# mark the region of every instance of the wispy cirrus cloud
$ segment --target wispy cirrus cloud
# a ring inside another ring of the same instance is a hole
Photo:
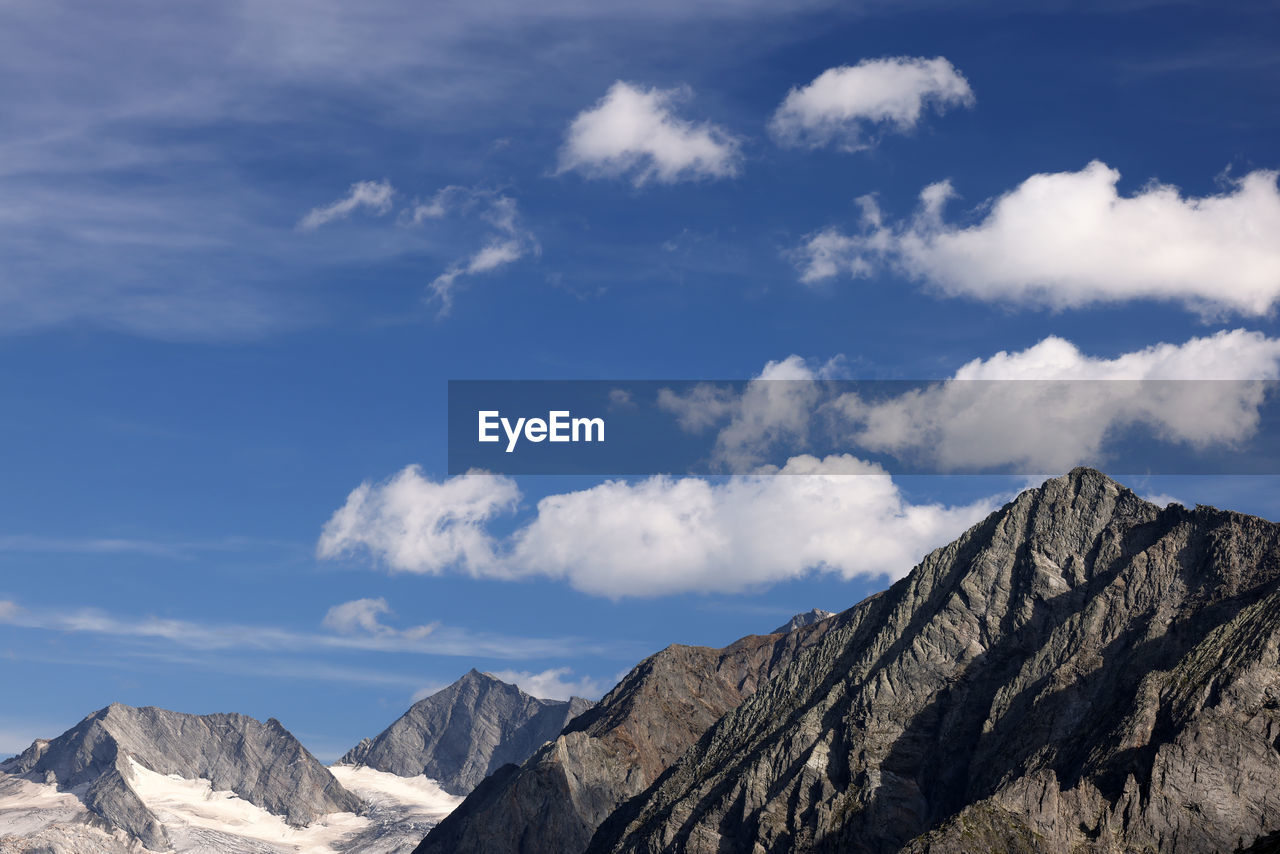
[[[364,209],[375,215],[384,215],[390,212],[395,191],[390,182],[385,179],[381,181],[361,181],[352,184],[347,195],[327,205],[317,207],[308,212],[299,222],[298,229],[305,231],[314,230],[326,224],[345,219],[358,210]]]
[[[93,608],[28,609],[11,599],[0,599],[0,624],[21,628],[110,637],[141,642],[156,641],[194,651],[217,652],[252,650],[299,653],[331,651],[362,651],[511,659],[550,658],[603,649],[581,638],[543,638],[519,637],[436,624],[397,629],[381,624],[375,617],[389,612],[378,607],[378,600],[361,600],[336,606],[328,612],[326,623],[329,633],[308,632],[263,625],[206,622],[151,616],[124,616]]]
[[[446,216],[452,211],[475,212],[489,231],[481,246],[469,255],[454,262],[428,285],[430,294],[439,303],[442,316],[450,311],[460,280],[473,276],[492,272],[529,256],[537,256],[542,249],[532,231],[526,227],[515,199],[497,192],[473,188],[448,187],[439,192],[426,203],[419,203],[407,212],[407,220],[414,224]]]
[[[402,629],[397,629],[382,623],[381,617],[392,613],[391,608],[383,597],[353,600],[336,605],[329,609],[322,622],[323,626],[343,635],[362,634],[379,637],[401,638],[414,640],[427,637],[439,627],[438,622]]]

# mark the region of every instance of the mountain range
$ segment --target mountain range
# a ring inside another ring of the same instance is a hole
[[[325,769],[278,724],[231,715],[195,716],[112,705],[0,767],[0,851],[109,852],[148,848],[194,851],[409,851],[431,854],[733,852],[1140,852],[1273,851],[1280,847],[1280,567],[1280,524],[1208,507],[1156,506],[1096,471],[1079,469],[1024,493],[924,560],[896,584],[835,616],[817,610],[719,649],[673,645],[640,662],[598,703],[538,700],[485,674],[470,672]],[[211,819],[198,827],[176,790],[199,785],[217,801],[272,817],[283,830],[242,843]],[[416,807],[390,782],[432,788]]]

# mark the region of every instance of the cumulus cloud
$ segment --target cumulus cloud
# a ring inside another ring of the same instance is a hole
[[[946,58],[894,57],[864,60],[854,66],[841,66],[826,70],[806,86],[792,89],[775,112],[770,124],[770,132],[779,144],[814,148],[833,144],[846,151],[869,148],[875,143],[871,135],[875,129],[886,128],[899,132],[909,131],[917,126],[925,109],[929,107],[940,113],[952,106],[972,106],[975,96],[966,80]]]
[[[314,208],[297,224],[300,230],[313,230],[329,223],[347,218],[358,209],[364,208],[377,215],[384,215],[390,211],[395,190],[387,180],[381,181],[364,181],[353,183],[346,196],[328,205]]]
[[[1280,292],[1280,192],[1275,171],[1255,171],[1233,182],[1221,194],[1184,198],[1176,187],[1152,183],[1129,197],[1118,194],[1119,172],[1096,160],[1078,172],[1037,174],[990,203],[983,220],[968,226],[946,222],[942,210],[955,193],[948,181],[932,185],[922,191],[920,208],[909,221],[887,226],[873,199],[863,198],[863,230],[850,235],[832,227],[816,233],[797,252],[802,281],[813,283],[842,274],[860,277],[887,266],[939,288],[943,293],[1014,305],[1038,305],[1057,309],[1144,298],[1177,301],[1203,314],[1237,313],[1256,316],[1270,313]]]
[[[362,483],[324,526],[317,548],[318,557],[331,558],[355,551],[364,551],[385,562],[391,569],[421,573],[438,573],[449,567],[460,567],[476,575],[491,571],[495,564],[493,544],[484,527],[487,520],[513,509],[521,497],[514,481],[505,477],[469,473],[437,483],[424,476],[419,467],[411,465],[383,483]]]
[[[1057,471],[1107,458],[1107,441],[1129,427],[1142,427],[1161,440],[1194,448],[1233,447],[1256,434],[1268,385],[1254,380],[1280,379],[1280,341],[1255,332],[1236,330],[1190,340],[1180,345],[1163,343],[1110,359],[1087,356],[1067,340],[1052,336],[1025,350],[974,360],[960,368],[951,380],[908,392],[886,401],[868,402],[854,392],[839,396],[829,406],[841,415],[846,438],[861,449],[929,463],[947,471],[1012,466],[1028,471]]]
[[[808,442],[880,454],[940,471],[988,470],[1057,471],[1106,458],[1115,439],[1134,427],[1164,442],[1194,449],[1235,447],[1256,435],[1270,381],[1280,380],[1280,340],[1239,329],[1109,357],[1088,356],[1067,340],[1052,336],[1022,351],[1004,351],[966,363],[951,378],[871,398],[828,380],[841,371],[839,359],[819,365],[794,356],[771,362],[740,391],[704,386],[682,395],[667,391],[662,405],[690,431],[717,429],[714,448],[734,476],[610,480],[588,488],[544,497],[511,534],[494,534],[492,523],[502,514],[513,514],[521,497],[514,480],[471,474],[434,483],[413,466],[380,485],[363,484],[326,525],[318,551],[323,558],[358,547],[395,569],[433,573],[456,569],[482,578],[560,578],[577,590],[609,598],[755,589],[812,572],[901,577],[930,549],[948,542],[999,504],[1004,495],[963,506],[911,503],[883,468],[844,452],[821,456],[790,451]],[[356,625],[378,625],[380,607],[376,599],[344,612]],[[782,454],[782,467],[759,464]]]
[[[570,125],[560,152],[558,172],[578,171],[589,177],[629,177],[637,187],[653,179],[661,183],[728,177],[737,174],[740,158],[739,141],[721,128],[708,122],[697,124],[674,115],[673,105],[692,96],[687,88],[672,89],[644,88],[618,80],[595,106],[579,114]]]
[[[454,549],[459,569],[472,575],[508,579],[546,577],[566,580],[575,589],[604,597],[651,596],[694,591],[737,592],[800,576],[814,570],[844,575],[904,575],[930,548],[944,544],[995,506],[994,500],[961,507],[909,504],[884,470],[848,456],[796,456],[779,470],[779,476],[741,475],[720,479],[652,477],[633,482],[609,481],[587,489],[541,498],[531,519],[505,538],[488,533],[481,523],[499,509],[512,509],[518,496],[507,479],[498,500],[481,500],[482,512],[471,513],[466,539],[483,560],[467,560],[464,549]],[[454,525],[455,502],[441,499],[445,493],[471,493],[480,475],[464,475],[433,484],[412,466],[382,486],[358,488],[361,512],[325,527],[343,530],[345,539],[362,544],[372,555],[401,570],[443,572],[447,550],[422,548],[440,528]],[[377,621],[380,610],[376,602],[344,610],[343,619]],[[414,484],[389,501],[368,494],[404,482]]]
[[[611,481],[584,490],[542,498],[535,519],[516,534],[512,559],[525,570],[566,579],[575,589],[610,598],[694,592],[739,592],[802,576],[814,569],[846,577],[886,575],[901,578],[932,548],[945,544],[997,506],[993,500],[960,507],[910,503],[883,470],[844,454],[820,459],[806,455],[790,459],[777,476],[735,476],[718,482],[697,478],[652,477],[635,482]]]
[[[602,695],[606,687],[596,680],[586,676],[571,680],[572,671],[568,666],[536,672],[509,670],[496,671],[489,674],[505,682],[515,684],[531,696],[545,699],[560,700],[567,700],[574,696],[595,699]]]

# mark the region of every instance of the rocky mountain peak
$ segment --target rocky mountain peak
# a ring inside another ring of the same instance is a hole
[[[483,673],[473,668],[451,685],[413,704],[406,713],[375,738],[362,740],[339,761],[344,764],[365,766],[407,777],[427,775],[452,794],[466,794],[495,769],[510,762],[520,762],[561,731],[568,722],[592,705],[579,697],[566,701],[538,699],[489,673]]]
[[[152,707],[135,707],[114,703],[89,715],[68,731],[49,741],[40,740],[3,766],[3,770],[68,790],[85,787],[84,804],[110,826],[125,831],[153,849],[168,844],[162,825],[132,789],[132,761],[158,774],[209,780],[215,791],[228,791],[300,827],[329,812],[356,812],[361,805],[276,719],[263,722],[238,714],[189,715]]]
[[[1273,787],[1280,764],[1280,525],[1209,508],[1156,507],[1095,470],[1078,469],[1023,493],[952,543],[935,551],[888,591],[840,615],[821,641],[715,725],[649,789],[610,816],[590,844],[593,852],[754,850],[758,852],[1044,850],[1236,850],[1280,829],[1280,799]]]
[[[769,634],[784,634],[816,623],[834,616],[834,612],[827,611],[818,608],[814,608],[809,611],[794,615],[788,622],[772,630]]]

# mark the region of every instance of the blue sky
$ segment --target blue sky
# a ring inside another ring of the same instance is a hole
[[[1027,481],[1020,477],[899,478],[874,490],[834,477],[813,505],[772,487],[630,482],[609,492],[599,478],[535,477],[473,485],[447,480],[445,394],[448,379],[751,379],[773,364],[861,379],[949,379],[971,362],[991,376],[1277,378],[1277,167],[1280,11],[1275,3],[1049,3],[1032,10],[1003,3],[668,3],[361,3],[270,1],[249,3],[12,4],[0,11],[0,389],[7,404],[0,414],[0,672],[12,689],[0,714],[0,753],[53,734],[110,701],[277,717],[326,759],[382,729],[418,695],[475,668],[506,673],[533,689],[598,693],[639,658],[672,641],[720,645],[812,607],[847,608]],[[1134,483],[1142,492],[1280,517],[1272,478],[1157,478]],[[736,546],[705,555],[676,535],[645,552],[646,536],[693,506]],[[770,558],[771,528],[797,530],[796,566]],[[920,194],[949,180],[946,207],[930,209]],[[598,516],[611,505],[632,507],[626,524]],[[453,512],[472,485],[470,518]],[[348,497],[369,483],[365,505]]]

